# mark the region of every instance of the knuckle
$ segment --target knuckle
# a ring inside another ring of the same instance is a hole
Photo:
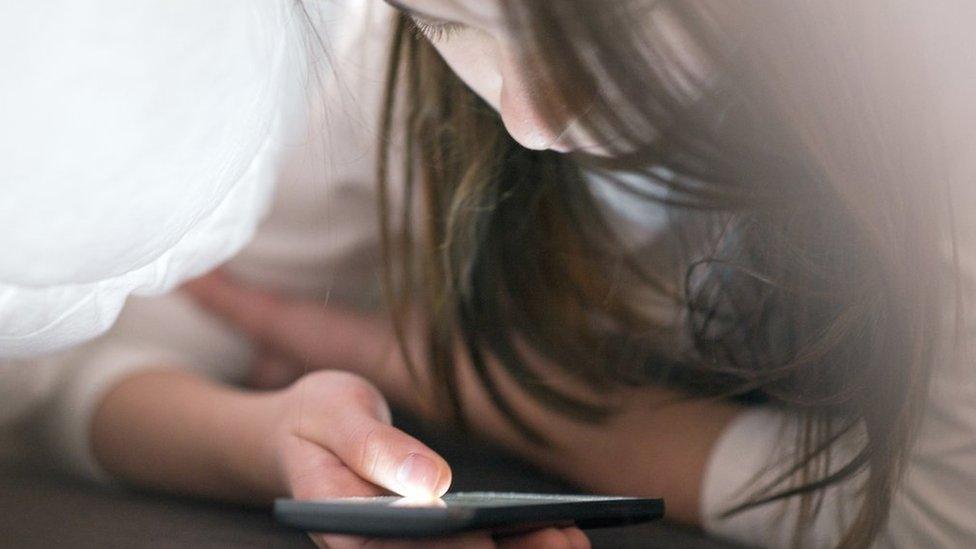
[[[304,414],[323,414],[331,416],[338,413],[343,417],[352,419],[363,414],[387,424],[391,423],[390,410],[383,395],[368,381],[354,374],[336,371],[320,371],[304,375],[282,391],[290,403],[291,412],[299,411]]]
[[[378,412],[380,417],[387,415],[385,398],[373,384],[358,375],[342,372],[335,372],[339,376],[336,380],[336,390],[340,393],[342,402],[352,405],[358,409],[364,409],[374,413]]]
[[[344,381],[344,392],[358,402],[371,403],[382,397],[374,386],[363,378],[349,374],[350,378]]]
[[[365,431],[360,442],[360,447],[358,467],[369,479],[374,479],[377,467],[384,450],[384,445],[382,441],[382,427],[378,425],[371,425]]]
[[[541,533],[540,532],[539,544],[541,547],[554,548],[561,548],[570,549],[572,546],[570,540],[564,532],[554,529],[548,529]]]
[[[306,391],[313,392],[321,396],[332,396],[333,398],[357,393],[365,393],[370,390],[378,394],[366,380],[354,374],[332,370],[322,370],[309,373],[303,376],[293,384],[293,387]]]
[[[592,545],[587,535],[583,531],[575,528],[566,531],[566,534],[570,541],[570,546],[574,549],[589,549]]]

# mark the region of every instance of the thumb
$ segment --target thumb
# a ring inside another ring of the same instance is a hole
[[[370,418],[350,422],[333,431],[336,441],[330,448],[344,463],[364,479],[406,497],[427,499],[440,497],[449,489],[452,478],[450,467],[443,458],[425,445],[398,429],[379,420]]]
[[[426,445],[391,425],[382,396],[369,384],[362,382],[361,387],[347,386],[331,404],[322,421],[304,422],[303,437],[310,439],[328,449],[361,478],[405,497],[424,498],[437,498],[447,492],[452,480],[451,470],[446,461]]]

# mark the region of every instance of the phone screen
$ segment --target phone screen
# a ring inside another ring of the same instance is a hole
[[[473,492],[469,493],[459,492],[445,495],[441,498],[421,499],[390,496],[343,498],[319,500],[323,503],[331,503],[357,505],[370,505],[396,507],[459,508],[482,508],[575,503],[583,503],[613,501],[625,501],[632,498],[579,495],[561,495],[518,493]]]
[[[462,492],[449,494],[439,499],[413,499],[391,496],[325,499],[314,501],[279,500],[275,503],[275,515],[280,523],[309,531],[339,533],[371,537],[401,538],[438,537],[468,531],[510,532],[573,524],[583,527],[600,527],[639,523],[660,518],[665,510],[661,500],[609,496],[536,494],[530,493]]]

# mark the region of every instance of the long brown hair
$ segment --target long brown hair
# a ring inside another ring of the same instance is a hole
[[[524,344],[604,396],[625,385],[668,384],[692,395],[759,400],[796,409],[805,419],[794,463],[788,472],[730,513],[790,497],[801,498],[801,529],[812,521],[823,488],[865,470],[864,503],[841,545],[866,547],[882,526],[924,402],[937,339],[944,330],[939,312],[950,291],[943,248],[951,229],[948,193],[929,94],[932,81],[912,39],[912,26],[890,2],[833,0],[795,2],[711,1],[620,2],[504,0],[505,11],[521,38],[523,54],[552,92],[541,108],[555,118],[585,107],[589,131],[613,146],[611,159],[524,150],[507,135],[496,113],[460,82],[428,42],[414,38],[406,17],[399,22],[391,59],[379,178],[391,302],[399,324],[409,306],[419,307],[427,317],[427,359],[443,405],[463,424],[463,408],[456,385],[455,344],[460,338],[479,379],[496,406],[526,436],[544,445],[545,439],[504,400],[487,363],[490,356],[531,395],[553,409],[583,421],[598,421],[614,411],[605,401],[581,401],[554,388],[523,359]],[[676,274],[623,240],[589,181],[597,174],[633,200],[665,205],[671,222]],[[831,448],[845,434],[864,429],[862,448],[848,464],[830,464]],[[651,295],[683,311],[676,323],[647,314],[642,296]],[[394,142],[406,150],[403,181],[390,179]],[[401,210],[390,207],[390,184],[403,184],[407,197]],[[669,33],[651,22],[666,19]]]

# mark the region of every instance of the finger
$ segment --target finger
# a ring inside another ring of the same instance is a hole
[[[498,546],[491,537],[485,533],[472,533],[447,539],[421,540],[406,542],[399,541],[391,543],[391,548],[401,549],[494,549]]]
[[[281,389],[288,386],[302,375],[303,370],[292,361],[275,356],[263,355],[253,362],[251,367],[246,385],[254,389],[267,390]]]
[[[334,453],[342,462],[365,480],[407,497],[424,498],[439,497],[447,491],[451,482],[451,472],[447,462],[424,444],[390,425],[383,398],[371,384],[354,376],[339,377],[334,373],[328,376],[310,377],[303,379],[297,389],[308,386],[310,394],[333,396],[321,407],[313,411],[306,407],[306,413],[322,415],[319,421],[307,420],[300,423],[301,431],[296,434],[320,445]],[[313,383],[323,383],[322,391],[309,386]]]
[[[369,318],[343,311],[336,307],[325,308],[321,302],[302,302],[283,298],[271,292],[261,290],[236,282],[222,273],[216,272],[185,284],[183,288],[200,305],[276,352],[305,361],[310,359],[314,362],[317,357],[327,359],[330,367],[344,368],[366,362],[374,362],[387,355],[387,350],[392,343],[388,329]]]
[[[365,481],[347,467],[340,459],[317,444],[295,436],[284,450],[283,472],[287,480],[291,496],[298,500],[316,500],[340,497],[368,497],[389,494],[383,489]]]
[[[331,549],[494,549],[497,545],[487,534],[469,534],[453,538],[444,539],[399,540],[387,539],[369,539],[349,536],[331,535],[312,535],[313,539],[319,547],[327,547]]]
[[[367,481],[406,497],[423,498],[439,497],[448,491],[451,481],[451,471],[446,461],[422,443],[390,425],[370,417],[362,416],[356,418],[346,418],[322,429],[318,429],[321,444],[333,452],[351,469]]]
[[[497,545],[490,535],[482,533],[474,533],[466,535],[442,540],[426,540],[426,545],[416,545],[418,549],[422,548],[439,549],[495,549]]]
[[[275,328],[281,324],[281,316],[285,306],[284,302],[272,293],[254,289],[234,281],[222,273],[215,272],[182,285],[182,289],[200,305],[230,322],[253,337],[263,338],[271,334]]]
[[[320,549],[363,549],[366,545],[368,540],[361,538],[349,536],[326,535],[320,534],[310,534],[310,536]]]
[[[571,543],[571,547],[574,549],[591,549],[592,543],[586,534],[580,529],[575,527],[564,529],[563,531],[569,539]]]
[[[547,528],[536,532],[498,539],[498,548],[503,549],[539,549],[543,548],[550,549],[589,549],[589,541],[582,532],[575,528],[560,529],[556,528]]]

